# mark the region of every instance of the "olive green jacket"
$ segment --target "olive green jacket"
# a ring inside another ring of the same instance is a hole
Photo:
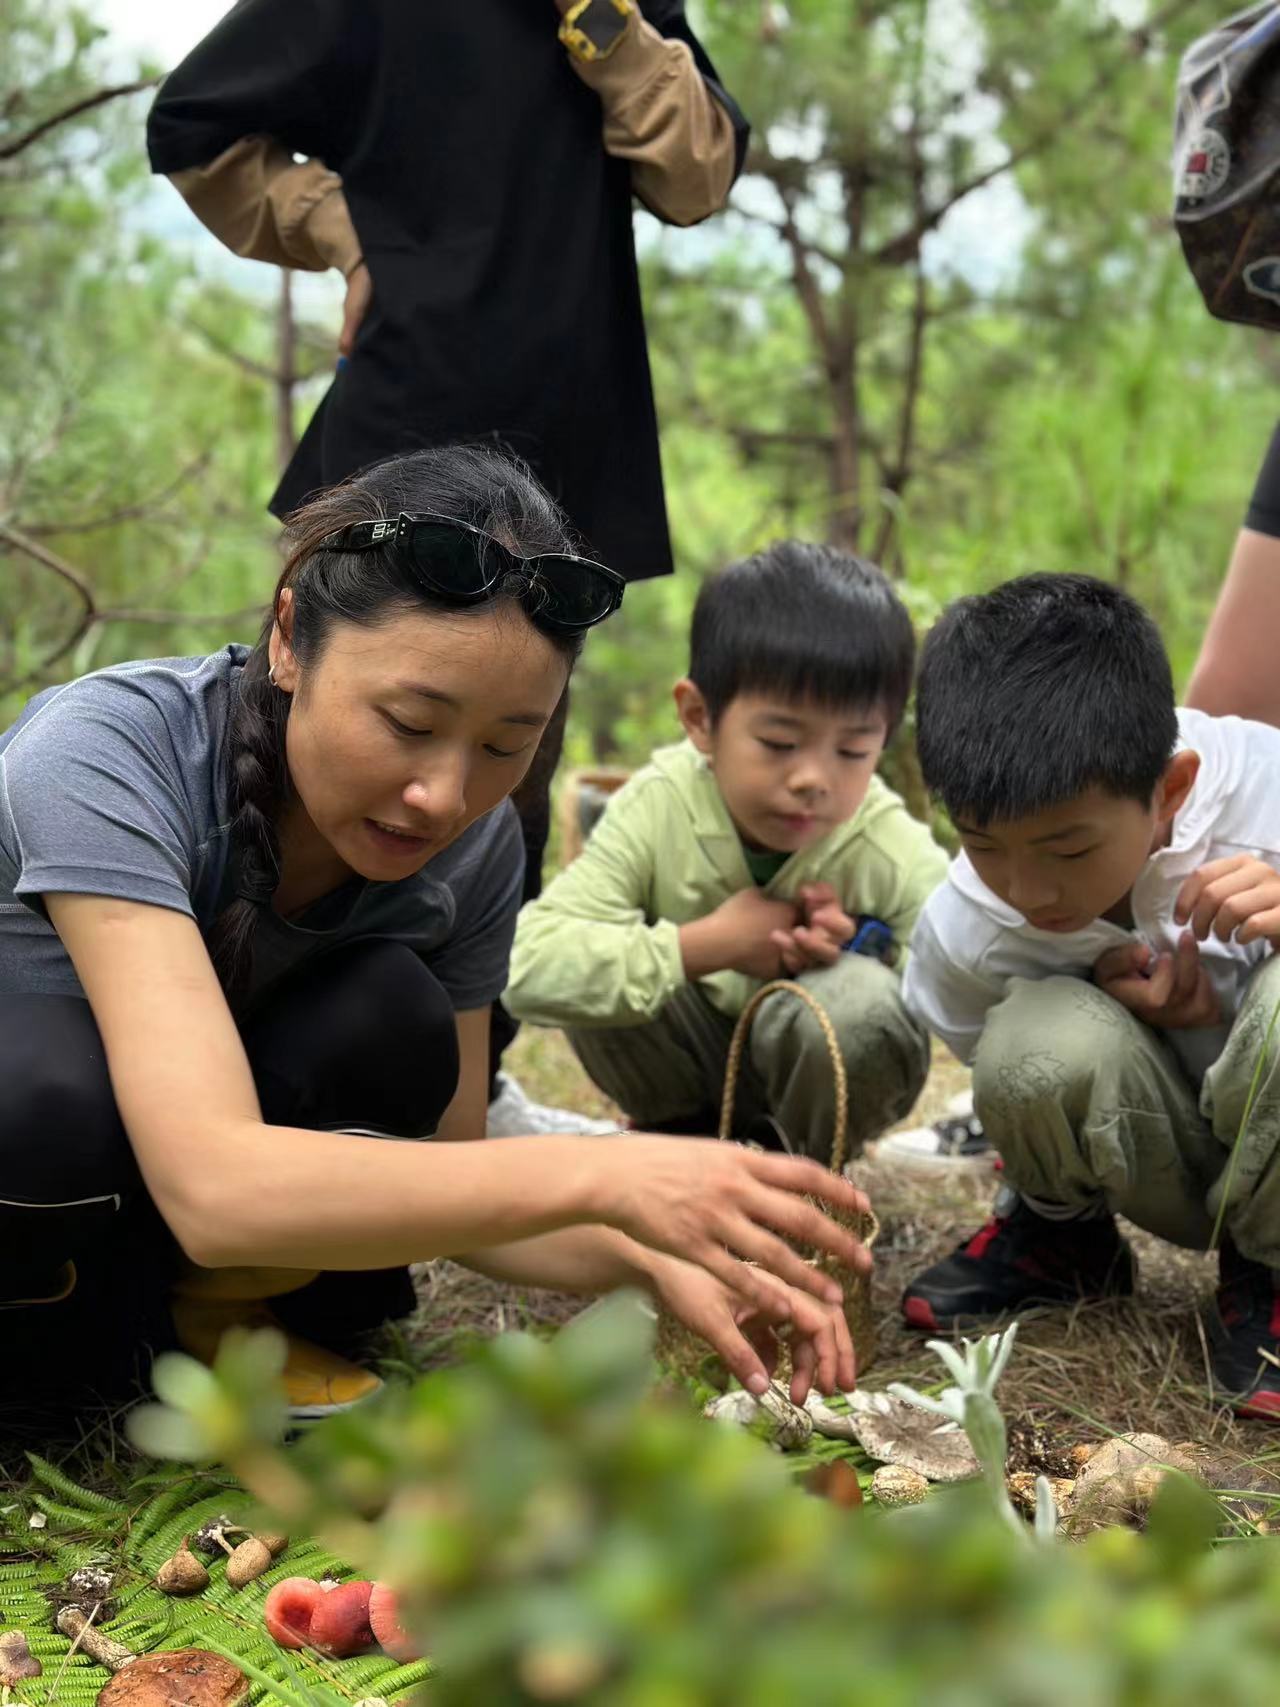
[[[504,1003],[516,1017],[538,1024],[580,1028],[638,1025],[654,1019],[674,991],[687,983],[678,941],[678,926],[704,916],[753,883],[739,838],[712,773],[691,742],[663,748],[613,796],[583,851],[520,916]],[[908,942],[924,900],[945,876],[947,860],[924,824],[911,816],[900,798],[876,776],[856,816],[788,860],[762,892],[777,899],[793,898],[803,884],[824,881],[833,885],[847,913],[884,920],[900,948]],[[715,1007],[732,1016],[739,1013],[760,981],[738,972],[724,970],[701,981]]]

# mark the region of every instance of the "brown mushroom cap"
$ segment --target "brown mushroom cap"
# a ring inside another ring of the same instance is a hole
[[[97,1699],[101,1707],[237,1707],[247,1699],[250,1687],[248,1678],[230,1662],[213,1653],[198,1649],[181,1649],[142,1656],[120,1671],[104,1686]]]
[[[30,1653],[25,1634],[18,1629],[0,1634],[0,1687],[14,1687],[24,1680],[41,1676],[43,1668],[39,1660]]]

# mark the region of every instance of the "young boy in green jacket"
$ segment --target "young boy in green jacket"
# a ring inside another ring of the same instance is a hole
[[[882,750],[900,721],[913,677],[915,646],[909,617],[881,570],[829,546],[787,541],[734,565],[705,584],[695,605],[689,674],[674,689],[686,741],[663,749],[613,797],[583,851],[520,916],[505,1004],[522,1021],[563,1027],[589,1075],[643,1130],[713,1133],[734,1022],[761,981],[795,976],[818,998],[836,1028],[850,1080],[850,1144],[855,1149],[908,1111],[927,1076],[928,1038],[900,1001],[899,974],[916,916],[947,870],[944,854],[875,772]],[[765,1001],[752,1023],[738,1095],[736,1134],[765,1135],[824,1161],[830,1156],[834,1110],[833,1077],[822,1031],[804,1003],[780,993]],[[860,929],[882,942],[883,959],[850,948]]]

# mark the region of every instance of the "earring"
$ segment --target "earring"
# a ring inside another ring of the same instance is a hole
[[[275,675],[275,670],[274,666],[271,666],[268,671],[268,678],[269,684],[273,687],[277,686]]]

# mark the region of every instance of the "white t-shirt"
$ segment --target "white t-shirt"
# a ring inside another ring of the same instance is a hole
[[[1245,852],[1280,870],[1280,729],[1254,722],[1185,709],[1179,710],[1180,746],[1198,752],[1202,765],[1187,801],[1175,817],[1169,845],[1149,857],[1131,891],[1133,930],[1099,919],[1080,932],[1056,933],[1037,929],[986,887],[963,851],[951,864],[945,882],[928,900],[913,933],[903,992],[908,1008],[965,1063],[972,1061],[989,1009],[1004,998],[1011,979],[1068,975],[1088,979],[1098,957],[1107,949],[1137,938],[1157,953],[1173,951],[1183,928],[1173,922],[1174,901],[1185,878],[1208,862]],[[1164,1033],[1191,1076],[1198,1081],[1222,1050],[1249,975],[1270,950],[1265,940],[1244,945],[1211,937],[1199,950],[1219,1000],[1224,1023],[1216,1028],[1177,1028]]]

